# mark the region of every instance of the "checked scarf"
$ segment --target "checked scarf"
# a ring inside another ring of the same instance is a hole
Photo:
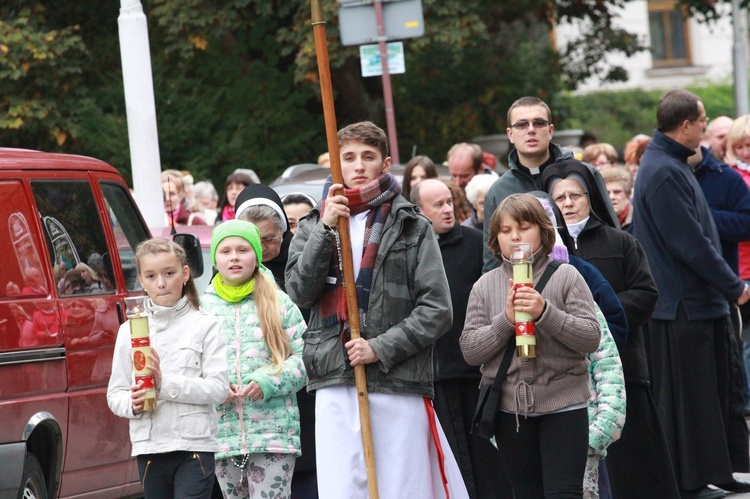
[[[364,328],[375,262],[385,220],[390,212],[393,198],[401,192],[401,188],[397,181],[389,173],[382,173],[379,177],[359,188],[345,189],[345,194],[349,201],[350,214],[355,215],[371,209],[367,216],[364,236],[363,253],[359,273],[355,284],[361,328]],[[346,299],[339,246],[340,242],[337,237],[337,251],[333,252],[328,276],[333,278],[326,281],[334,283],[326,285],[319,304],[324,326],[332,326],[343,321],[342,340],[349,340],[349,324],[346,305]],[[325,209],[325,200],[321,207],[321,217]]]

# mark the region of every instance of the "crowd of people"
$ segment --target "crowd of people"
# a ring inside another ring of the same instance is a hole
[[[393,177],[385,132],[369,121],[349,125],[338,132],[343,183],[327,182],[320,202],[298,192],[282,198],[245,169],[230,174],[220,196],[208,181],[195,183],[183,172],[168,169],[162,176],[168,224],[214,224],[210,253],[216,273],[205,295],[197,296],[181,248],[166,240],[145,241],[135,252],[139,278],[146,293],[154,352],[149,356],[159,394],[155,411],[144,411],[144,386],[133,382],[128,324],[120,329],[108,397],[112,411],[131,420],[131,436],[147,498],[188,487],[208,498],[215,475],[225,497],[366,498],[375,472],[380,497],[569,498],[719,498],[730,492],[750,492],[750,485],[732,474],[750,471],[748,429],[750,348],[742,346],[749,336],[750,250],[750,117],[708,119],[701,98],[682,89],[664,93],[655,111],[657,130],[633,138],[620,150],[587,134],[579,147],[561,147],[554,142],[554,117],[548,105],[536,96],[519,98],[507,112],[507,133],[512,147],[506,167],[476,144],[458,142],[445,155],[450,179],[440,178],[433,159],[417,155],[405,165],[402,183]],[[490,436],[475,432],[475,411],[498,380]],[[533,259],[524,282],[513,252],[518,242],[531,245]],[[360,375],[366,384],[369,424],[360,419]],[[84,267],[78,270],[81,288],[100,286]],[[529,351],[526,328],[531,321],[535,347]],[[362,438],[363,429],[372,433],[371,448]]]

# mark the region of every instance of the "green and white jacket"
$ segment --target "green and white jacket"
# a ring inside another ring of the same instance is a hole
[[[607,447],[620,438],[625,423],[626,413],[626,396],[625,383],[622,364],[617,347],[608,327],[605,317],[597,305],[596,310],[601,332],[601,338],[599,348],[588,356],[590,363],[589,368],[591,396],[588,404],[589,426],[589,455],[596,456],[600,459],[605,458]]]
[[[272,365],[272,357],[265,343],[253,294],[236,303],[227,302],[216,294],[211,285],[201,299],[202,309],[221,320],[220,328],[227,342],[229,382],[244,387],[253,380],[262,388],[264,396],[263,400],[240,399],[230,404],[217,405],[219,416],[219,449],[216,455],[217,459],[253,453],[275,453],[301,455],[299,412],[295,394],[306,385],[307,377],[301,356],[303,347],[302,335],[306,325],[299,310],[284,292],[277,290],[281,315],[281,323],[289,338],[292,353],[284,362],[283,370],[277,373],[277,367]]]

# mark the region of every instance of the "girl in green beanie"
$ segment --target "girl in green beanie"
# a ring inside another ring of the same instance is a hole
[[[307,378],[301,356],[303,344],[302,334],[306,327],[299,310],[263,271],[260,235],[257,227],[250,222],[231,220],[218,225],[212,233],[211,259],[218,272],[201,300],[202,307],[209,313],[222,319],[222,330],[227,341],[230,389],[226,400],[219,407],[219,451],[216,455],[216,475],[225,496],[252,497],[274,497],[289,497],[295,458],[301,454],[299,436],[299,415],[295,393],[306,385]]]

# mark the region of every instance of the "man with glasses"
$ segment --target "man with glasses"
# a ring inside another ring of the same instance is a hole
[[[659,293],[655,309],[648,324],[653,391],[667,438],[681,497],[723,497],[723,491],[709,488],[708,483],[733,492],[750,492],[750,483],[736,481],[731,472],[748,470],[734,469],[727,433],[727,424],[730,416],[729,399],[729,302],[742,304],[750,300],[750,290],[723,259],[717,229],[707,202],[687,160],[699,145],[706,128],[707,118],[703,104],[697,96],[685,90],[673,90],[661,96],[657,108],[657,129],[642,158],[635,184],[633,201],[636,207],[633,220],[634,233],[646,252]],[[745,435],[744,454],[749,449]],[[747,455],[742,459],[747,467]]]
[[[550,110],[546,103],[539,98],[526,96],[519,99],[512,104],[508,111],[506,132],[514,148],[508,156],[509,171],[502,175],[490,188],[485,197],[485,212],[483,232],[485,245],[483,251],[484,266],[482,271],[487,272],[499,266],[499,262],[486,245],[489,232],[489,220],[500,202],[511,194],[543,190],[540,180],[541,173],[547,166],[558,161],[573,158],[573,153],[563,149],[558,145],[551,142],[554,129]],[[616,214],[607,200],[607,211],[604,222],[619,229]],[[590,167],[593,171],[597,186],[607,199],[606,188],[598,172],[594,167]]]

